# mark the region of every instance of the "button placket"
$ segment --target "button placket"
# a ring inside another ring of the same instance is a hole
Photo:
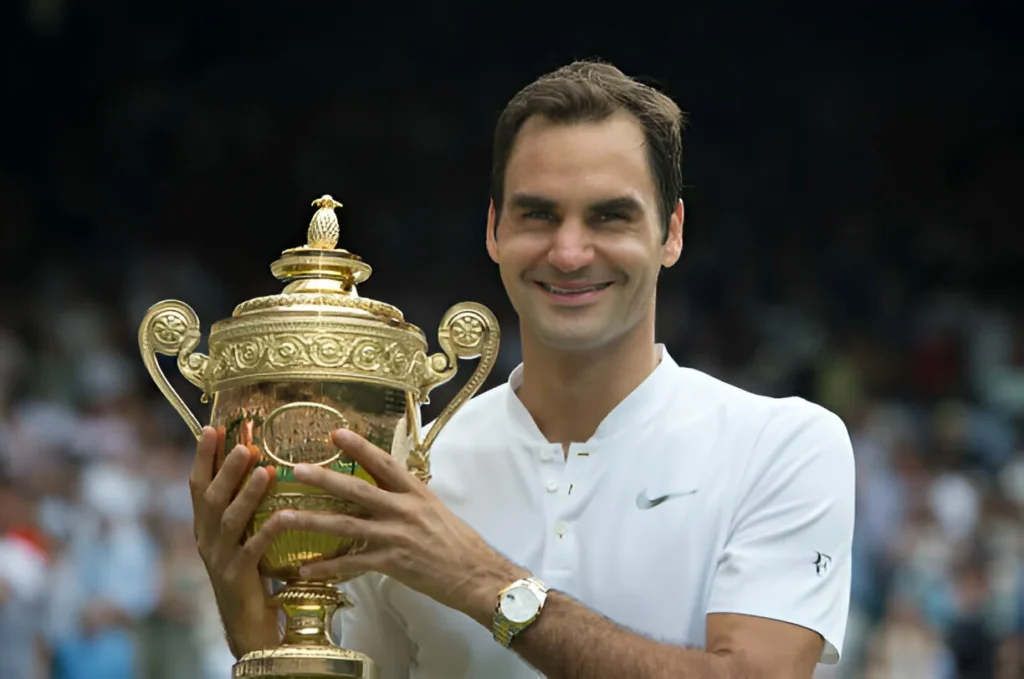
[[[539,479],[545,492],[544,498],[546,514],[549,523],[557,518],[560,509],[555,495],[563,485],[565,469],[565,459],[551,444],[548,444],[540,450],[539,456],[541,461]]]
[[[570,448],[566,461],[562,485],[565,501],[562,508],[567,511],[576,501],[572,496],[574,491],[578,493],[581,489],[581,484],[589,484],[593,475],[592,462],[592,457],[589,447],[578,447],[574,444]]]
[[[546,573],[554,574],[567,572],[571,568],[573,548],[567,543],[571,541],[571,528],[565,519],[566,460],[561,445],[549,444],[539,451],[540,465],[540,474],[538,479],[542,486],[547,529],[544,569]]]
[[[583,491],[593,475],[593,468],[590,447],[571,445],[567,457],[560,448],[557,456],[562,462],[560,484],[545,486],[548,490],[547,507],[551,509],[546,567],[556,572],[572,573],[578,564],[578,548],[573,518],[579,505],[584,499]]]

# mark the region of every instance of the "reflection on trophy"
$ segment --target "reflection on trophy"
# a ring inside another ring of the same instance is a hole
[[[203,391],[203,403],[212,399],[211,425],[226,430],[226,451],[241,443],[258,453],[257,465],[274,468],[276,477],[247,530],[247,539],[280,508],[361,515],[361,508],[294,481],[293,466],[300,463],[316,464],[373,482],[369,476],[330,442],[330,432],[341,427],[353,430],[385,450],[404,457],[409,470],[425,482],[430,480],[429,447],[443,426],[479,388],[494,366],[499,344],[499,327],[493,314],[483,306],[468,302],[455,305],[441,319],[438,339],[443,353],[428,355],[425,334],[393,306],[359,296],[355,287],[369,278],[372,268],[356,255],[337,247],[339,228],[334,209],[341,206],[326,194],[312,203],[318,209],[309,224],[307,246],[286,250],[270,269],[286,286],[281,294],[252,299],[236,306],[231,318],[212,324],[208,356],[195,352],[200,340],[199,320],[189,305],[173,300],[159,302],[148,311],[140,326],[139,341],[144,363],[159,388],[198,438],[202,426],[170,384],[157,363],[157,353],[176,357],[180,373]],[[332,581],[302,581],[297,571],[304,563],[343,555],[362,546],[344,537],[291,530],[281,533],[259,564],[262,574],[285,584],[273,599],[284,611],[286,621],[283,645],[247,654],[234,667],[234,677],[377,677],[373,661],[364,655],[335,646],[327,634],[335,610],[351,604]],[[424,438],[420,432],[419,406],[428,402],[429,391],[454,377],[458,359],[481,358],[474,372]]]

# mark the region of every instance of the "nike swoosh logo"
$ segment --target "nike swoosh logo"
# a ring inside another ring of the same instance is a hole
[[[637,494],[636,505],[638,509],[645,510],[659,506],[670,499],[692,495],[696,493],[698,489],[693,489],[689,491],[665,494],[654,498],[648,498],[646,489]]]

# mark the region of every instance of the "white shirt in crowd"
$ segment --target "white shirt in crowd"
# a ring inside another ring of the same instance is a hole
[[[677,364],[661,346],[662,359],[655,371],[605,418],[589,441],[571,444],[566,457],[560,444],[548,443],[515,393],[523,377],[520,365],[506,383],[473,399],[449,422],[432,447],[432,491],[498,551],[539,578],[625,628],[663,643],[700,648],[705,642],[705,615],[716,612],[745,614],[789,622],[818,632],[827,641],[820,662],[837,663],[842,646],[849,604],[854,503],[854,463],[848,431],[837,415],[799,398],[776,399],[754,395]],[[356,604],[339,615],[342,647],[367,653],[379,665],[381,679],[527,679],[538,673],[471,619],[379,574],[368,574],[342,585]]]

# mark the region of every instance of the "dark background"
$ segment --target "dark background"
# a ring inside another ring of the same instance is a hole
[[[280,289],[267,268],[283,249],[303,243],[313,198],[328,192],[341,202],[342,245],[369,260],[376,272],[360,293],[395,304],[435,342],[436,324],[449,304],[472,298],[499,314],[505,334],[501,362],[487,386],[500,382],[517,362],[516,322],[484,245],[492,128],[504,103],[530,80],[575,58],[600,57],[663,88],[691,115],[684,143],[686,246],[680,263],[662,277],[658,334],[677,360],[759,393],[804,396],[840,413],[854,438],[860,484],[853,607],[841,677],[970,677],[1011,676],[1023,620],[1024,354],[1024,231],[1019,214],[1024,146],[1024,11],[1018,2],[689,3],[679,6],[481,6],[344,3],[129,3],[110,0],[23,0],[0,5],[0,280],[0,446],[7,471],[8,532],[32,534],[50,572],[82,587],[48,594],[38,622],[23,614],[25,603],[0,588],[0,636],[42,639],[56,678],[80,677],[67,667],[123,661],[138,666],[138,677],[226,676],[224,649],[194,553],[185,483],[192,446],[186,429],[143,372],[134,338],[146,307],[171,296],[196,308],[206,329],[241,300]],[[83,546],[81,523],[94,516],[126,526],[123,561],[110,548]],[[120,611],[96,626],[115,650],[94,657],[80,626],[105,596]],[[131,571],[160,574],[137,592],[104,595],[97,568],[123,582]],[[437,390],[427,418],[454,393],[455,384]],[[206,414],[190,384],[176,381],[197,412]],[[111,480],[136,491],[110,501]]]

